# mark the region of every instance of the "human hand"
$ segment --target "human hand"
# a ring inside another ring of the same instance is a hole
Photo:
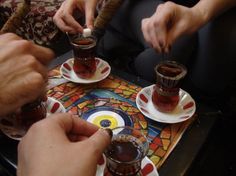
[[[107,131],[102,129],[98,130],[98,127],[70,114],[63,113],[65,114],[55,114],[45,119],[34,124],[33,125],[22,139],[18,147],[18,165],[17,176],[51,176],[53,175],[62,176],[68,175],[69,176],[94,176],[96,172],[97,164],[104,150],[110,144],[111,137]]]
[[[85,22],[87,27],[91,29],[93,28],[94,18],[95,9],[96,9],[97,0],[68,0],[64,1],[59,9],[56,13],[53,18],[54,23],[63,31],[66,32],[73,34],[78,33],[78,32],[81,33],[83,32],[83,27],[74,19],[73,15],[76,10],[77,10],[84,15],[85,15]]]
[[[172,2],[165,2],[167,3],[161,4],[157,7],[156,11],[150,18],[146,18],[142,20],[142,29],[145,40],[158,52],[163,53],[168,53],[170,50],[173,44],[179,37],[193,33],[200,27],[202,18],[197,11],[190,8],[179,5]]]
[[[25,104],[35,100],[39,97],[44,93],[47,80],[47,70],[46,66],[54,56],[54,53],[50,50],[46,48],[36,45],[31,42],[22,39],[18,36],[14,34],[9,33],[0,35],[0,91],[0,105],[1,109],[0,112],[0,116],[3,116],[16,110]]]

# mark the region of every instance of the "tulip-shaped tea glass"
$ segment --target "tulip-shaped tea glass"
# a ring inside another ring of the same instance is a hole
[[[83,34],[79,34],[73,35],[69,34],[68,36],[71,44],[74,56],[74,63],[73,67],[74,71],[77,75],[79,77],[83,79],[88,79],[95,75],[96,69],[96,65],[95,54],[97,38],[92,35],[90,36],[84,36]]]
[[[165,61],[160,63],[155,67],[156,77],[157,78],[155,87],[154,88],[152,96],[152,100],[154,107],[158,110],[162,112],[169,112],[173,111],[178,104],[179,100],[179,92],[181,83],[183,79],[187,73],[187,70],[185,66],[181,64],[174,61]]]
[[[149,144],[146,137],[141,131],[128,126],[125,126],[121,127],[117,127],[113,129],[112,128],[113,134],[112,141],[111,143],[104,152],[107,160],[107,166],[108,170],[112,175],[117,176],[123,175],[128,176],[135,176],[139,175],[139,171],[141,170],[141,163],[142,159],[146,156],[147,153],[149,148]]]

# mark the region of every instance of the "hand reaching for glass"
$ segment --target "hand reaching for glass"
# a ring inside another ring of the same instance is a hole
[[[4,116],[18,109],[24,105],[35,100],[39,97],[45,93],[45,88],[47,81],[47,65],[54,57],[54,53],[49,49],[36,45],[31,42],[22,39],[14,34],[9,33],[0,35],[0,81],[1,79],[0,88],[0,105],[1,109],[0,112],[0,116]]]
[[[59,28],[61,30],[64,32],[67,32],[72,34],[81,33],[83,32],[83,28],[84,24],[81,24],[77,21],[76,20],[74,16],[75,12],[79,12],[77,13],[81,16],[85,16],[85,24],[88,28],[93,29],[94,20],[94,16],[97,3],[97,0],[80,0],[82,1],[74,0],[68,0],[64,1],[59,9],[56,13],[53,18],[54,22]]]
[[[170,51],[171,47],[176,40],[180,37],[184,35],[193,33],[198,29],[200,25],[202,20],[201,16],[190,8],[184,6],[178,5],[172,2],[165,2],[167,3],[161,4],[157,7],[156,11],[150,18],[146,18],[142,20],[142,30],[145,40],[158,52],[163,53],[167,53]]]
[[[68,113],[62,113],[60,114],[55,114],[43,120],[32,125],[32,126],[27,133],[22,139],[18,147],[18,166],[17,175],[20,176],[42,175],[47,176],[54,175],[61,176],[65,175],[76,176],[81,175],[94,176],[96,172],[98,162],[105,148],[110,144],[111,138],[111,133],[96,126]]]

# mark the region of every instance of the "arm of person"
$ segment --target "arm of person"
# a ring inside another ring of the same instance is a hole
[[[230,8],[236,6],[236,0],[200,0],[195,6],[191,8],[180,5],[174,3],[169,1],[163,4],[161,4],[157,7],[156,11],[150,18],[146,18],[142,20],[142,29],[144,37],[148,44],[154,48],[157,52],[164,53],[162,52],[168,53],[171,47],[176,40],[182,36],[191,34],[195,32],[204,25],[212,19]]]
[[[201,0],[193,7],[192,8],[193,13],[199,13],[199,17],[201,17],[201,18],[198,29],[214,18],[231,8],[236,6],[236,1],[234,0]]]

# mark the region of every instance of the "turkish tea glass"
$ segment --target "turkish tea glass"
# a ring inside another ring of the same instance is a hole
[[[113,134],[111,144],[106,148],[105,153],[104,151],[107,161],[107,168],[110,173],[114,176],[119,176],[123,175],[128,176],[140,175],[141,166],[141,162],[144,157],[145,157],[147,153],[149,148],[149,144],[147,139],[146,137],[141,131],[128,126],[125,126],[121,127],[117,127],[113,129],[112,128]]]
[[[186,75],[187,74],[187,70],[185,66],[175,61],[164,61],[160,63],[155,67],[156,77],[156,84],[155,84],[152,96],[152,101],[156,109],[162,112],[169,112],[173,111],[178,104],[179,100],[179,92],[181,83],[183,79]]]
[[[94,75],[96,71],[96,62],[95,57],[96,45],[97,41],[96,37],[92,35],[87,37],[85,37],[81,34],[77,34],[75,35],[68,35],[73,52],[74,56],[74,60],[73,69],[77,76],[83,79],[88,79],[94,76]]]
[[[20,112],[18,112],[15,114],[16,116],[18,126],[27,131],[31,126],[33,124],[38,121],[43,119],[46,118],[47,112],[45,105],[42,98],[40,98],[30,103],[28,103],[22,106]]]

